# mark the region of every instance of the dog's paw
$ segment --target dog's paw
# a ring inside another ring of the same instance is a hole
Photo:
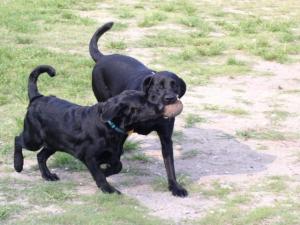
[[[106,185],[102,187],[101,186],[101,190],[105,193],[106,193],[113,194],[111,193],[121,194],[121,192],[112,186],[110,185]]]
[[[59,179],[59,177],[54,173],[48,173],[50,174],[45,174],[42,176],[45,180],[50,181],[58,181]]]
[[[188,194],[187,190],[178,184],[177,185],[173,185],[173,186],[169,188],[173,195],[176,196],[180,197],[184,197],[188,196]]]

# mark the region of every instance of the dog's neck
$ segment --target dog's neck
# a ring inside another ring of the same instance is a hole
[[[114,130],[116,132],[120,134],[127,135],[131,135],[133,132],[134,134],[134,132],[133,128],[128,127],[129,128],[124,128],[128,126],[126,126],[122,127],[118,125],[117,126],[118,122],[114,122],[111,120],[110,120],[106,122],[110,128]]]
[[[122,128],[118,127],[115,123],[110,120],[106,122],[109,126],[117,132],[122,134],[126,134],[127,132]]]
[[[121,118],[117,119],[112,119],[105,122],[103,121],[104,123],[108,125],[108,127],[114,131],[115,132],[124,135],[129,135],[133,133],[133,128],[129,127],[125,124],[124,118]],[[102,107],[104,103],[101,102],[101,103],[96,104],[96,106],[98,109],[99,118],[102,112]]]

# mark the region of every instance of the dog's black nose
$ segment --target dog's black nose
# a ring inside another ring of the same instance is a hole
[[[174,103],[177,99],[177,96],[176,95],[172,95],[168,94],[169,95],[165,95],[164,98],[165,103],[170,104]]]

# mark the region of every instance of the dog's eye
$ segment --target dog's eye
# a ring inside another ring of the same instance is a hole
[[[151,99],[153,102],[156,98],[156,96],[154,95],[153,96],[152,94]]]
[[[164,88],[164,82],[162,80],[159,84],[160,88]]]
[[[170,84],[172,88],[175,88],[176,86],[175,82],[173,81],[171,81]]]

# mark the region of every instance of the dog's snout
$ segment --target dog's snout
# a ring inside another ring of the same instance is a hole
[[[166,104],[170,104],[174,103],[177,99],[177,97],[178,96],[169,94],[164,96],[164,100]]]

